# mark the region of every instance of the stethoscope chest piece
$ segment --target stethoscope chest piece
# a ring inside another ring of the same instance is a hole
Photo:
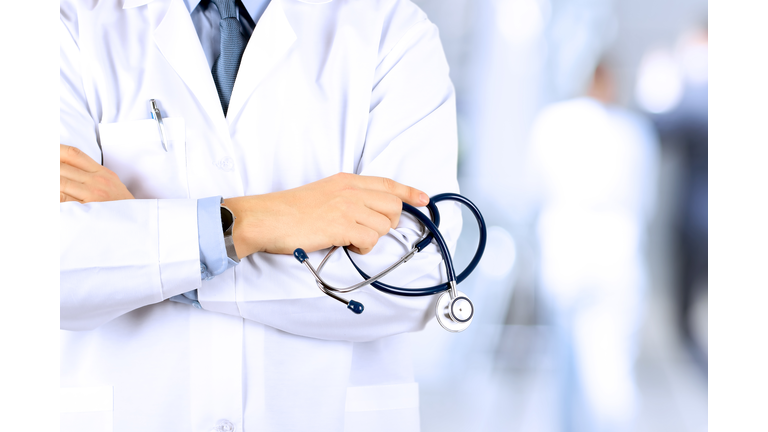
[[[444,329],[450,332],[460,332],[468,328],[472,321],[474,314],[474,307],[472,303],[466,295],[460,291],[456,291],[456,295],[453,299],[449,290],[440,295],[435,307],[435,313],[437,320]]]

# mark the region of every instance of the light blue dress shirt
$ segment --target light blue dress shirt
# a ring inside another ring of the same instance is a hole
[[[220,204],[221,196],[215,196],[198,200],[197,205],[198,234],[201,265],[201,279],[208,280],[237,264],[227,257],[221,224]],[[210,68],[220,53],[220,30],[219,26],[220,16],[216,6],[207,0],[184,0],[204,51]],[[268,5],[270,0],[237,0],[238,10],[238,17],[243,31],[249,38],[256,24]],[[197,290],[193,290],[173,297],[169,300],[189,304],[201,309],[197,296]]]
[[[196,30],[197,34],[206,56],[209,66],[212,67],[215,60],[220,55],[220,15],[216,6],[207,0],[185,0],[185,4],[190,12],[190,17]],[[261,17],[269,3],[269,0],[236,0],[238,7],[238,18],[241,24],[241,28],[243,33],[250,38],[255,25]],[[242,13],[244,8],[246,13]]]

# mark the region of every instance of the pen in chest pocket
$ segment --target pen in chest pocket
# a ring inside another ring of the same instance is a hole
[[[159,110],[156,103],[155,99],[149,99],[150,107],[150,111],[152,118],[156,120],[160,137],[161,143],[163,147],[166,152],[168,151],[167,143],[167,139],[163,122],[163,119]]]

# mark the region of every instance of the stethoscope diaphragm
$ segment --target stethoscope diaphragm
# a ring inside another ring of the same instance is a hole
[[[435,307],[435,315],[440,325],[446,330],[450,332],[460,332],[468,328],[471,323],[474,316],[474,307],[472,303],[466,295],[460,291],[456,291],[456,297],[452,299],[450,291],[446,291],[439,297]]]

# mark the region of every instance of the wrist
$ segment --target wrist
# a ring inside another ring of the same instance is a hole
[[[235,218],[232,237],[233,243],[239,259],[243,258],[254,253],[262,251],[259,241],[258,228],[258,224],[254,221],[258,219],[252,210],[254,195],[247,197],[239,197],[224,199],[222,204],[231,210]]]

